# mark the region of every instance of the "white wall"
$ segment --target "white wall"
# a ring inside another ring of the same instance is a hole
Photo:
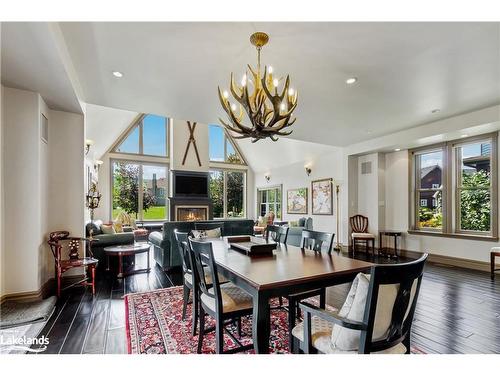
[[[283,188],[283,220],[288,221],[295,221],[304,216],[313,218],[313,229],[321,231],[326,231],[336,233],[336,219],[335,215],[312,215],[311,188],[311,181],[326,178],[332,178],[340,184],[340,193],[339,197],[340,201],[347,199],[347,182],[344,169],[343,154],[341,148],[326,155],[315,156],[314,159],[309,159],[307,163],[311,166],[312,172],[309,177],[305,172],[305,162],[301,162],[278,168],[270,169],[265,172],[255,172],[255,178],[254,197],[252,211],[256,216],[257,210],[256,196],[255,192],[257,188],[281,184]],[[308,214],[304,215],[298,214],[287,214],[286,203],[287,189],[308,187]],[[344,227],[346,221],[342,218],[348,214],[343,212],[344,208],[341,205],[340,216],[340,234],[344,233]],[[265,176],[268,172],[271,177],[269,182],[266,181]],[[347,240],[341,235],[339,240],[343,243]],[[335,214],[335,192],[333,195]]]
[[[5,204],[4,209],[6,220],[4,224],[5,242],[5,264],[9,266],[5,270],[5,294],[20,292],[29,292],[38,290],[40,286],[39,269],[39,254],[41,243],[41,210],[40,193],[41,189],[40,178],[40,155],[39,118],[40,114],[39,101],[39,95],[32,92],[7,88],[3,88],[4,131],[3,136],[3,163]]]
[[[356,213],[368,217],[369,221],[368,231],[376,234],[379,229],[379,217],[378,213],[379,191],[379,182],[378,178],[379,162],[378,153],[366,155],[358,157],[358,168],[357,172],[358,176],[357,180],[358,180],[357,190],[358,198],[357,207],[358,209]],[[362,174],[362,163],[371,163],[371,172],[366,174]]]
[[[187,121],[173,119],[170,123],[169,129],[170,131],[170,170],[178,170],[199,171],[208,172],[209,168],[209,140],[208,126],[207,124],[197,123],[194,133],[194,137],[196,144],[201,164],[198,161],[193,143],[189,146],[189,150],[184,164],[182,163],[188,143],[190,134]],[[191,120],[191,126],[193,126],[193,122]]]

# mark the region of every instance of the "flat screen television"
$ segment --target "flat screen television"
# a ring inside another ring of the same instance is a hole
[[[196,197],[208,197],[208,175],[175,175],[175,182],[174,186],[175,190],[175,196]]]

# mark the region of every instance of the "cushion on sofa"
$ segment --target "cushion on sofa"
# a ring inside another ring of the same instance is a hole
[[[90,236],[90,232],[91,228],[93,232],[93,236],[97,235],[102,234],[102,232],[100,228],[100,226],[102,223],[102,221],[98,220],[97,221],[89,222],[86,225],[86,235],[89,236]]]
[[[115,228],[114,228],[112,224],[102,224],[101,226],[101,230],[103,234],[116,234]]]
[[[299,227],[303,227],[305,226],[306,218],[304,217],[300,218],[298,221],[298,225]]]
[[[98,240],[98,241],[93,244],[93,248],[97,247],[104,248],[102,247],[117,245],[133,243],[134,241],[134,234],[130,232],[124,232],[126,233],[103,234],[98,235],[93,237]]]
[[[221,228],[214,228],[216,229],[202,230],[193,230],[192,229],[191,234],[195,239],[212,238],[217,238],[221,237]]]

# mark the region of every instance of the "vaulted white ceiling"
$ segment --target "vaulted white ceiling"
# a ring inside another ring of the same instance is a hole
[[[239,77],[243,74],[247,63],[255,64],[256,54],[248,39],[256,29],[270,34],[270,42],[263,50],[263,63],[272,65],[277,73],[290,73],[293,85],[299,90],[299,106],[295,113],[298,119],[290,138],[338,146],[343,146],[443,118],[500,103],[500,23],[62,23],[61,28],[87,102],[105,106],[212,123],[222,114],[216,93],[217,86],[227,87],[231,70]],[[358,83],[351,86],[345,85],[345,79],[352,76],[358,77]],[[121,71],[125,77],[117,79],[110,74],[116,70]],[[435,107],[442,110],[437,114],[430,114]]]

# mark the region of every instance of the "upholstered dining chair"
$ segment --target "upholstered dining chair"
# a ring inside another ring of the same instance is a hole
[[[356,250],[356,244],[363,241],[366,245],[366,251],[368,252],[371,243],[372,256],[374,255],[375,249],[375,235],[371,233],[368,233],[368,226],[369,224],[368,217],[361,215],[357,214],[350,218],[351,232],[351,243],[353,252],[357,251]]]
[[[305,302],[298,304],[304,313],[304,321],[293,328],[292,332],[294,339],[292,352],[340,354],[356,353],[365,354],[369,353],[386,354],[410,354],[411,329],[420,288],[423,274],[424,265],[428,255],[424,254],[417,260],[407,263],[400,264],[376,265],[372,267],[369,275],[361,273],[356,276],[345,302],[339,312],[327,311]]]
[[[292,329],[295,325],[298,317],[300,317],[299,302],[311,297],[319,296],[319,308],[325,308],[326,304],[326,288],[312,290],[287,296],[289,303],[288,321],[289,331],[289,346],[291,347],[293,339],[292,333]],[[328,254],[331,254],[335,234],[309,230],[302,230],[301,247],[302,250],[307,249],[317,252],[321,252],[324,246]]]
[[[217,354],[224,353],[234,353],[252,349],[254,344],[242,345],[230,331],[226,329],[225,325],[228,320],[231,322],[237,321],[239,334],[241,335],[241,316],[251,316],[253,312],[253,304],[252,297],[242,289],[230,282],[223,284],[220,283],[215,262],[211,241],[201,241],[189,238],[189,245],[194,256],[194,268],[200,292],[199,321],[200,326],[199,333],[197,352],[201,353],[205,333],[215,329],[216,337],[216,350]],[[224,329],[238,345],[238,347],[224,351]],[[215,327],[205,329],[205,319],[206,313],[215,319]],[[208,270],[212,276],[208,278]]]
[[[270,239],[278,243],[286,244],[288,236],[289,228],[288,226],[268,225],[265,232],[265,239],[268,240]]]
[[[192,331],[193,337],[196,333],[198,317],[198,307],[197,286],[194,280],[192,260],[187,243],[188,243],[188,233],[179,232],[175,229],[174,234],[177,241],[179,251],[181,255],[183,275],[183,299],[182,320],[185,320],[186,316],[187,304],[188,306],[191,292],[192,292],[192,301],[193,305],[192,314]]]
[[[174,234],[178,244],[179,251],[181,255],[183,275],[183,301],[182,320],[185,320],[186,316],[187,306],[189,303],[190,296],[192,293],[192,336],[196,335],[198,319],[199,303],[199,291],[198,284],[196,281],[196,275],[193,271],[194,267],[194,260],[192,252],[190,250],[188,243],[188,233],[179,232],[175,229]],[[209,270],[207,270],[207,282],[211,283],[211,275]],[[222,283],[227,281],[226,279],[219,275],[219,281]]]

